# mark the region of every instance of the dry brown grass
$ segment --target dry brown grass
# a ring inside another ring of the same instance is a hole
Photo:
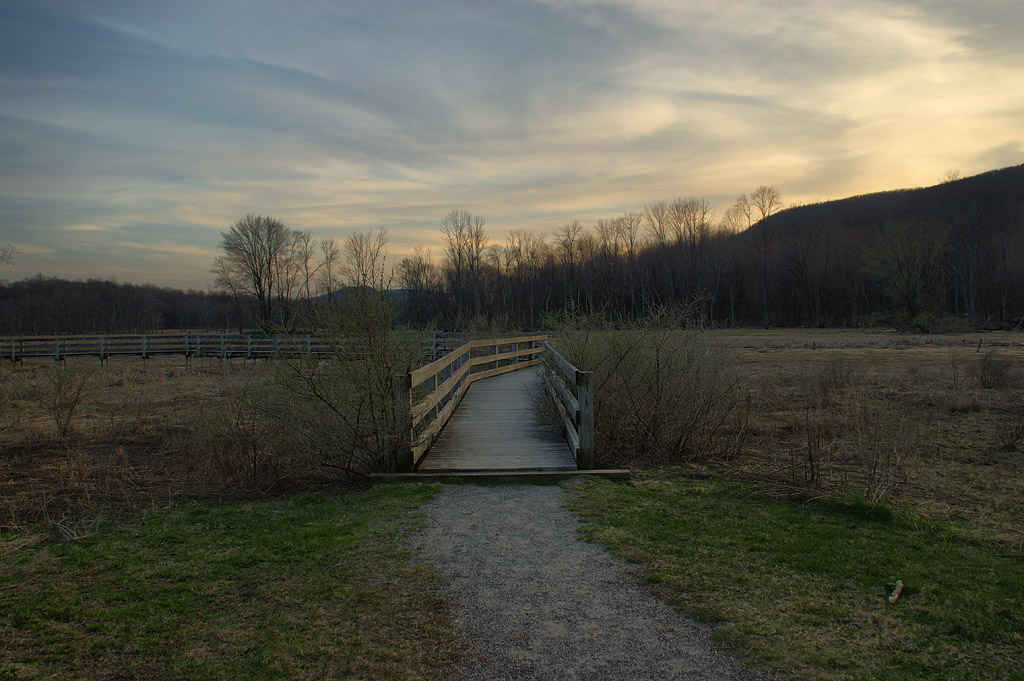
[[[200,495],[234,496],[252,490],[243,454],[250,443],[239,441],[239,395],[243,388],[261,379],[265,366],[241,362],[230,364],[212,361],[186,367],[182,359],[112,361],[101,368],[96,360],[77,360],[62,368],[50,362],[5,363],[0,373],[0,528],[14,529],[42,522],[70,533],[86,533],[96,523],[134,516],[150,508],[167,506],[178,499]],[[53,373],[64,370],[87,376],[87,385],[76,408],[64,424],[55,420],[49,395],[54,389]]]
[[[933,336],[857,331],[739,331],[713,331],[712,339],[729,348],[746,394],[741,418],[730,420],[725,428],[743,429],[744,454],[721,463],[722,471],[706,460],[697,464],[705,470],[761,480],[780,494],[881,496],[987,537],[1020,543],[1024,534],[1024,433],[1024,335],[1015,332]],[[98,369],[95,360],[79,360],[93,370],[93,386],[62,437],[53,417],[30,391],[52,363],[0,365],[0,528],[19,528],[42,522],[57,530],[86,534],[95,523],[129,516],[196,495],[228,496],[323,483],[314,469],[296,478],[296,469],[283,470],[261,447],[279,447],[280,441],[265,442],[238,397],[243,390],[257,388],[266,366],[212,361],[186,369],[182,359],[147,362],[123,360]],[[990,350],[999,365],[998,387],[985,387],[983,361]],[[253,470],[253,453],[259,454],[259,470]]]
[[[939,336],[850,331],[715,332],[721,344],[733,349],[754,406],[747,428],[747,451],[741,466],[731,473],[760,479],[780,492],[811,496],[848,495],[883,498],[912,507],[928,517],[941,519],[976,535],[1020,544],[1024,538],[1024,514],[1018,501],[1024,496],[1024,469],[1019,431],[1024,420],[1024,335],[1014,332]]]

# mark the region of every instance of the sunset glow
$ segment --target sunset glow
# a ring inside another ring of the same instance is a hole
[[[573,219],[586,224],[681,196],[705,197],[719,212],[760,183],[776,185],[790,204],[935,183],[951,167],[969,175],[1024,162],[1024,5],[1017,0],[863,2],[730,0],[717,4],[666,0],[524,0],[508,2],[203,2],[127,3],[102,0],[15,0],[0,7],[0,243],[18,248],[14,264],[0,267],[0,277],[14,281],[37,272],[74,279],[89,276],[205,289],[221,231],[246,212],[274,215],[290,227],[337,239],[366,227],[387,227],[394,257],[423,245],[440,254],[439,220],[454,207],[486,217],[488,235],[498,243],[514,228],[550,234]]]

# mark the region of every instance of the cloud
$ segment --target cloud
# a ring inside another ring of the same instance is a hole
[[[438,245],[437,223],[453,207],[484,215],[495,240],[516,226],[548,232],[573,219],[590,221],[686,194],[706,196],[722,210],[738,195],[761,183],[777,183],[791,203],[928,183],[952,165],[969,174],[1020,161],[1024,123],[1024,48],[1018,38],[1024,23],[1019,3],[997,0],[961,3],[954,0],[847,3],[839,0],[731,0],[716,4],[674,0],[559,0],[285,3],[268,0],[158,3],[42,1],[6,3],[0,28],[0,226],[26,255],[5,271],[98,274],[202,285],[221,231],[247,211],[272,214],[293,226],[336,238],[373,225],[389,227],[396,250]]]

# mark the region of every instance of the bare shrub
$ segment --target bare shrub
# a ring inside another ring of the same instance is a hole
[[[997,440],[1001,450],[1009,452],[1016,451],[1017,449],[1024,440],[1024,415],[1017,415],[1017,416],[998,425],[996,431]]]
[[[319,319],[322,335],[329,343],[332,353],[325,359],[309,356],[296,357],[280,362],[259,404],[264,416],[275,421],[295,448],[322,466],[335,471],[345,477],[362,477],[369,473],[394,471],[403,439],[395,417],[395,378],[420,362],[419,342],[393,330],[394,311],[386,297],[372,290],[351,293],[344,310],[325,313]]]
[[[69,364],[60,364],[41,368],[36,377],[27,388],[27,397],[43,409],[53,420],[59,438],[65,438],[70,434],[73,419],[83,406],[92,398],[95,389],[94,380],[95,370]]]
[[[857,375],[857,368],[854,362],[837,352],[833,352],[825,362],[820,365],[812,376],[811,383],[811,392],[814,399],[819,405],[829,405],[836,398],[837,394],[854,383]]]
[[[919,428],[907,415],[890,403],[880,406],[855,405],[852,411],[848,445],[855,473],[859,477],[865,499],[873,503],[896,497],[907,478],[907,465],[917,454],[921,447],[921,433]]]
[[[188,428],[181,433],[181,441],[175,446],[192,464],[192,470],[203,484],[224,484],[244,490],[265,490],[271,488],[283,478],[294,473],[294,451],[288,447],[278,423],[266,417],[259,405],[266,384],[262,376],[252,376],[243,385],[226,387],[219,396],[196,406]]]
[[[827,410],[823,413],[820,409],[813,407],[806,407],[802,428],[804,437],[802,444],[803,450],[801,460],[803,472],[803,482],[815,487],[820,487],[828,480],[828,464],[834,456],[834,449],[836,441],[829,422],[831,415]]]
[[[726,436],[726,423],[735,418],[742,399],[738,377],[731,369],[728,352],[713,345],[707,335],[699,331],[680,328],[685,317],[664,313],[650,316],[646,322],[616,329],[599,318],[577,315],[565,317],[557,323],[561,350],[566,358],[580,369],[595,371],[595,454],[598,466],[647,465],[670,461],[722,458],[737,449]],[[737,438],[747,430],[742,427]]]
[[[973,374],[983,388],[998,389],[1009,387],[1015,377],[1013,362],[1000,355],[997,351],[991,350],[986,352],[982,358],[977,361],[973,368]]]
[[[393,308],[383,295],[370,291],[348,293],[346,302],[318,316],[319,335],[331,350],[324,356],[297,354],[269,365],[266,373],[251,376],[239,387],[236,377],[221,377],[232,385],[201,411],[201,416],[183,435],[179,445],[196,464],[196,470],[208,483],[224,483],[244,488],[266,489],[281,484],[328,477],[363,478],[369,473],[394,471],[403,440],[395,419],[395,378],[420,362],[420,342],[393,329]]]

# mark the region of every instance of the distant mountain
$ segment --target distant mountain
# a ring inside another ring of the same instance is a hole
[[[880,230],[890,223],[908,221],[950,226],[960,220],[971,218],[991,222],[1000,222],[1014,230],[1024,228],[1024,164],[923,188],[895,190],[794,207],[781,211],[763,223],[768,227],[779,227],[784,231],[786,225],[814,222],[843,230],[870,232]]]
[[[828,325],[854,323],[894,323],[923,330],[943,327],[936,319],[954,320],[967,324],[1022,328],[1024,320],[1024,164],[923,188],[896,190],[789,208],[757,223],[736,238],[748,255],[748,271],[759,273],[758,286],[752,276],[747,279],[750,300],[761,297],[764,323]]]

